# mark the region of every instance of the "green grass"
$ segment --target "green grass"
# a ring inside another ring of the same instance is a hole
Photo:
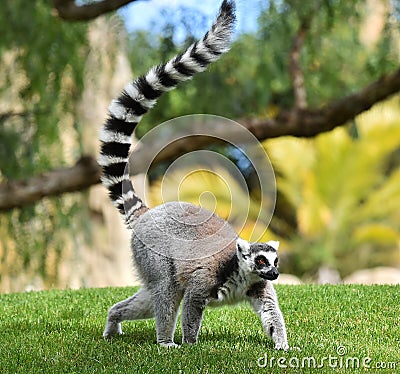
[[[108,308],[114,303],[132,294],[134,288],[117,288],[38,292],[0,295],[0,373],[153,373],[241,373],[252,372],[269,373],[292,372],[296,373],[311,372],[363,372],[394,373],[400,371],[400,322],[399,318],[400,286],[277,286],[281,307],[286,320],[289,345],[300,348],[287,352],[275,351],[271,341],[265,336],[258,318],[246,304],[216,309],[208,309],[205,314],[198,345],[183,346],[178,349],[164,349],[155,344],[155,320],[127,322],[123,324],[125,335],[106,342],[101,336]],[[360,361],[360,370],[349,370],[344,367],[352,356]],[[363,357],[371,357],[369,369],[361,368]],[[315,369],[310,357],[315,358],[317,366],[325,356],[323,369]],[[181,328],[176,333],[176,342],[181,340]],[[347,353],[340,357],[337,350],[346,349]],[[260,358],[259,364],[267,364],[264,368],[259,368],[256,361]],[[294,367],[303,361],[306,368]],[[330,355],[331,365],[338,364],[335,370],[329,366]],[[381,362],[386,369],[376,369]],[[335,356],[342,360],[335,361]]]

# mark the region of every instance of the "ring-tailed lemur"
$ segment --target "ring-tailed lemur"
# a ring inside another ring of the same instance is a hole
[[[274,341],[276,349],[288,349],[287,336],[283,317],[278,305],[277,297],[271,281],[278,277],[277,262],[278,242],[250,243],[240,238],[227,222],[206,210],[188,203],[171,202],[149,210],[135,192],[129,179],[127,164],[132,134],[141,117],[152,107],[163,92],[171,90],[180,82],[190,79],[194,74],[205,70],[208,65],[229,49],[235,18],[235,5],[233,1],[224,0],[216,21],[202,39],[189,46],[187,50],[166,63],[153,68],[145,75],[128,84],[119,97],[110,103],[109,116],[99,137],[102,142],[99,161],[103,170],[102,182],[108,188],[111,200],[121,213],[132,232],[132,249],[134,262],[143,283],[142,288],[133,296],[114,305],[109,311],[103,337],[122,333],[121,321],[156,317],[157,342],[166,347],[176,346],[173,340],[179,306],[182,300],[183,343],[196,343],[205,305],[218,305],[248,300],[261,319],[264,328]]]

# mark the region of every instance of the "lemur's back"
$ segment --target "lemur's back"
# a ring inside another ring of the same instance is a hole
[[[156,282],[163,278],[167,271],[170,277],[170,268],[165,266],[166,260],[174,269],[174,273],[183,285],[195,273],[203,272],[209,279],[208,285],[212,287],[218,277],[223,278],[224,269],[222,265],[235,255],[237,234],[228,222],[209,211],[195,205],[183,202],[171,202],[159,206],[148,211],[139,218],[132,227],[132,238],[133,256],[140,272],[147,282],[152,281]],[[147,271],[148,266],[152,267],[152,272]],[[154,271],[155,266],[158,271]]]

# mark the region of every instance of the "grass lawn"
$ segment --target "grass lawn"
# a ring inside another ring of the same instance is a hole
[[[296,348],[287,352],[275,351],[271,342],[264,333],[258,318],[246,304],[206,310],[198,344],[193,346],[183,346],[178,349],[164,349],[155,344],[155,320],[127,322],[123,324],[124,335],[105,342],[101,336],[108,308],[114,303],[132,295],[134,288],[116,288],[37,292],[0,295],[0,373],[142,373],[285,373],[331,372],[394,373],[400,372],[400,286],[326,286],[306,285],[302,286],[276,286],[281,306],[287,325],[289,345]],[[176,343],[181,340],[181,330],[179,326],[176,336]]]

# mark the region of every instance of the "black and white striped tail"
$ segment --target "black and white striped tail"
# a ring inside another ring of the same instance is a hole
[[[114,99],[109,106],[109,116],[101,132],[100,139],[102,143],[99,163],[102,167],[103,171],[102,181],[109,191],[109,195],[113,203],[124,217],[128,226],[136,219],[138,210],[147,208],[141,199],[137,196],[129,179],[129,172],[127,166],[129,152],[132,140],[131,135],[144,114],[155,105],[157,99],[165,92],[173,89],[181,82],[191,79],[194,74],[204,71],[210,63],[214,62],[225,52],[229,49],[235,20],[235,5],[233,0],[224,0],[216,20],[210,29],[202,39],[189,46],[185,52],[178,55],[166,63],[152,68],[147,74],[138,78],[127,85],[118,98]]]

